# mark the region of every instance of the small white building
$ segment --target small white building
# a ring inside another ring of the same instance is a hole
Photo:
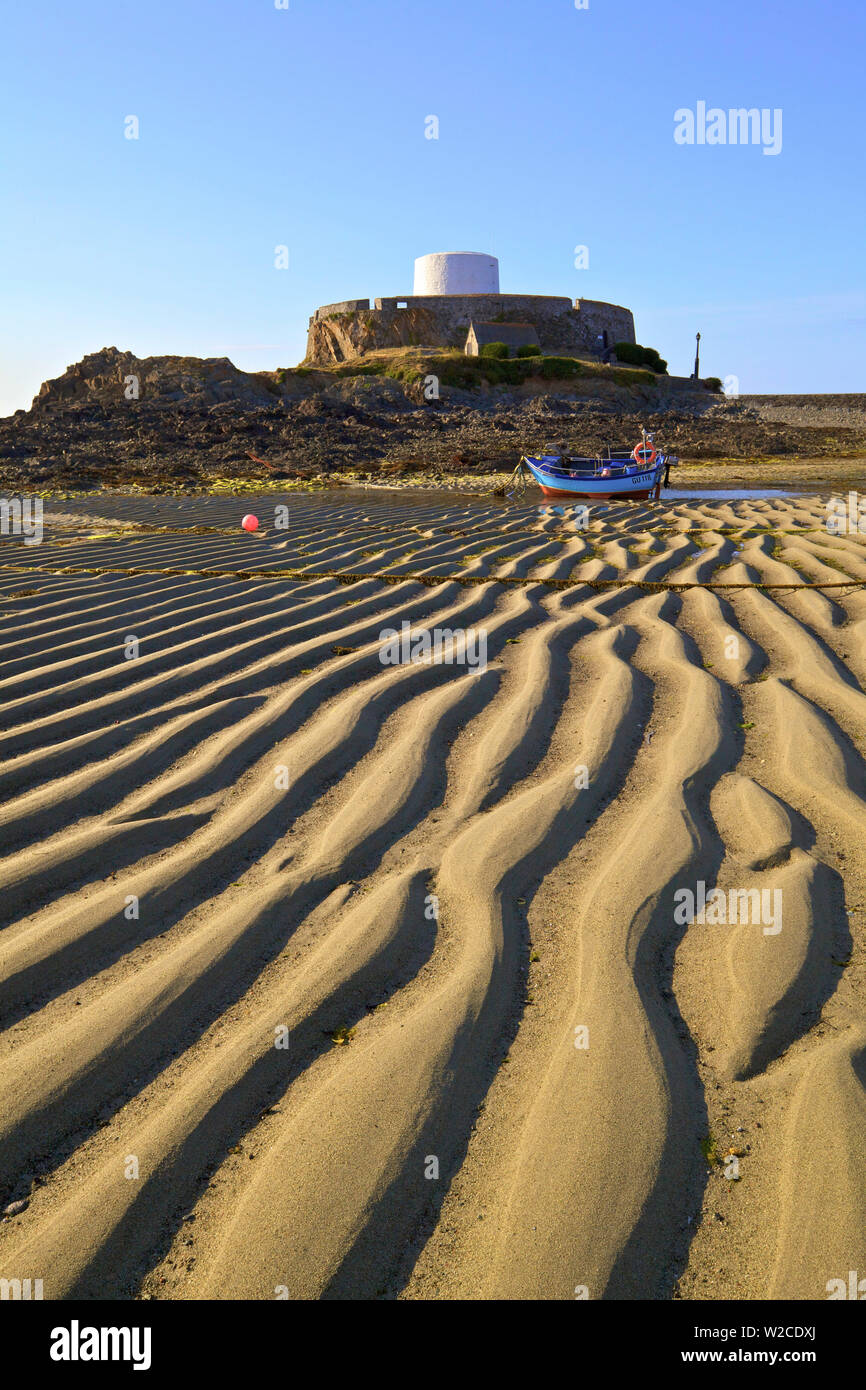
[[[525,323],[479,322],[471,321],[464,349],[465,356],[479,356],[483,348],[493,343],[505,343],[511,356],[520,347],[531,346],[540,349],[539,337],[534,325]]]

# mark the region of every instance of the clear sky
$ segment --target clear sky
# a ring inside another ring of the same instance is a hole
[[[0,414],[28,406],[39,385],[88,353],[110,344],[137,354],[226,355],[245,370],[294,365],[304,354],[307,319],[318,304],[356,297],[411,293],[414,257],[436,250],[475,250],[499,256],[502,290],[610,299],[634,310],[638,341],[657,348],[677,374],[691,371],[695,330],[702,331],[702,374],[738,377],[741,391],[866,391],[866,201],[864,173],[866,2],[857,0],[591,0],[580,10],[572,0],[289,0],[285,10],[270,0],[76,0],[6,5],[0,112],[0,305]],[[674,114],[708,107],[782,110],[782,151],[766,156],[761,145],[676,143]],[[275,268],[275,246],[289,248],[289,269]],[[589,247],[589,268],[575,268],[576,246]],[[126,117],[138,117],[139,139],[125,139]],[[425,139],[429,115],[439,118],[439,139]]]

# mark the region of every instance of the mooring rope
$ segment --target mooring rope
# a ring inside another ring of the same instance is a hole
[[[453,575],[431,575],[420,573],[393,574],[388,572],[318,571],[287,569],[258,570],[252,569],[129,567],[55,567],[5,566],[5,571],[23,575],[46,575],[56,577],[82,575],[102,575],[225,578],[240,580],[256,580],[286,579],[296,582],[319,582],[330,579],[345,585],[371,580],[390,585],[413,582],[429,587],[452,583],[468,587],[497,583],[507,587],[528,587],[538,585],[559,590],[584,587],[596,590],[612,588],[635,588],[647,591],[680,591],[692,589],[723,590],[832,590],[865,587],[866,580],[851,579],[837,582],[745,582],[657,581],[634,578],[610,579],[570,579]]]

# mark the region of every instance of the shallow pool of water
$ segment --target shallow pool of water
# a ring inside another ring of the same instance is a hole
[[[784,489],[764,487],[753,488],[687,489],[668,488],[662,490],[661,501],[703,500],[708,501],[759,500],[770,498],[789,498],[810,495],[815,495],[815,489]]]

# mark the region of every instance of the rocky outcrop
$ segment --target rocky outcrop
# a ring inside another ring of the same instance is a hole
[[[216,479],[337,479],[342,474],[387,479],[420,472],[486,472],[498,467],[512,469],[522,452],[551,449],[564,440],[573,452],[592,453],[607,444],[621,447],[638,439],[641,426],[659,429],[673,451],[695,458],[783,456],[834,457],[866,450],[864,397],[826,397],[831,419],[800,422],[799,405],[819,413],[822,398],[771,398],[729,401],[688,380],[594,367],[566,382],[529,377],[509,386],[485,379],[480,359],[467,359],[474,390],[442,381],[439,398],[427,399],[423,387],[426,374],[454,365],[450,357],[417,358],[418,374],[405,382],[386,375],[311,369],[252,374],[241,372],[228,359],[144,358],[111,347],[90,355],[41,388],[31,409],[0,420],[0,488],[51,490],[139,486],[165,492],[211,484]],[[131,400],[125,393],[129,376],[139,378],[140,397]]]
[[[33,409],[39,412],[73,408],[97,403],[108,406],[135,401],[169,404],[176,403],[207,406],[227,401],[250,407],[266,407],[284,394],[276,373],[247,373],[240,370],[227,358],[201,359],[176,356],[163,356],[140,359],[130,352],[108,346],[69,367],[63,375],[45,382],[33,402]]]
[[[295,386],[305,394],[294,399],[269,397],[261,407],[235,399],[206,404],[143,397],[136,402],[119,401],[113,368],[59,379],[80,384],[68,394],[40,393],[38,408],[0,420],[0,489],[53,491],[138,486],[163,493],[210,485],[216,480],[338,479],[345,475],[387,480],[407,475],[470,474],[512,469],[523,452],[550,452],[564,441],[572,452],[593,453],[608,444],[618,447],[634,444],[642,426],[657,430],[673,452],[694,458],[838,455],[866,447],[866,429],[814,428],[769,422],[708,392],[641,387],[632,390],[603,381],[508,389],[497,386],[474,392],[443,386],[441,400],[428,401],[414,389],[388,378],[317,373],[301,374]]]
[[[308,335],[306,362],[313,364],[342,363],[381,349],[418,346],[425,347],[462,346],[462,342],[441,343],[443,335],[435,315],[428,309],[408,308],[387,313],[368,310],[341,311],[311,320]]]

